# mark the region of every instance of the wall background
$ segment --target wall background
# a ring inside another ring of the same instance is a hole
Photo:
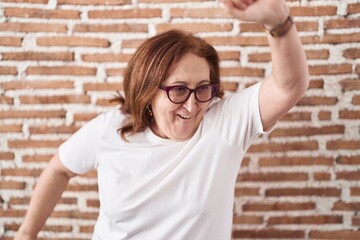
[[[123,70],[129,58],[139,44],[148,37],[171,28],[179,28],[198,33],[217,48],[222,59],[222,78],[228,95],[262,79],[270,73],[269,52],[264,31],[260,25],[234,21],[226,17],[215,1],[155,0],[88,0],[1,0],[0,5],[0,240],[10,240],[22,221],[37,178],[58,146],[82,125],[99,113],[114,107],[108,104],[116,89],[120,90]],[[360,138],[359,134],[360,126],[360,0],[337,1],[333,0],[293,0],[288,2],[307,54],[311,77],[311,83],[309,89],[297,105],[279,122],[278,127],[270,136],[260,138],[250,149],[241,167],[235,194],[233,234],[233,239],[360,239]],[[98,206],[96,173],[92,172],[73,179],[40,235],[42,239],[89,239],[97,216]]]

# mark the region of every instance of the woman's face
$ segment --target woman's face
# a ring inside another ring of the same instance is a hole
[[[192,137],[199,125],[209,105],[209,102],[202,103],[197,101],[193,92],[187,101],[181,104],[175,104],[169,100],[166,91],[159,89],[154,98],[151,104],[154,120],[150,126],[153,132],[160,137],[181,141],[186,140]],[[188,53],[174,66],[170,75],[161,85],[166,87],[176,85],[185,86],[192,89],[205,84],[210,84],[210,69],[206,59],[190,53]]]

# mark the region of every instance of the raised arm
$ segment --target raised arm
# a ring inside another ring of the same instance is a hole
[[[272,73],[263,83],[260,90],[259,99],[259,105],[261,117],[264,129],[266,130],[272,126],[288,111],[294,106],[303,95],[309,84],[308,69],[306,58],[303,48],[295,27],[288,18],[290,14],[289,8],[284,0],[221,0],[226,10],[232,17],[244,21],[260,22],[267,30],[272,30],[281,28],[287,30],[286,25],[291,27],[282,36],[274,37],[267,31],[268,42],[271,49],[272,69]]]
[[[41,174],[39,178],[30,201],[29,207],[24,220],[18,231],[16,235],[15,240],[33,240],[37,239],[37,235],[45,223],[61,196],[68,183],[69,179],[76,175],[63,166],[63,165],[60,161],[59,157],[56,153],[48,165]]]

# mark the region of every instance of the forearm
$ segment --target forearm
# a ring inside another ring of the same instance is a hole
[[[269,44],[271,49],[272,69],[272,74],[271,74],[275,84],[276,84],[285,91],[289,91],[289,94],[298,94],[300,97],[308,87],[309,80],[308,75],[308,68],[307,64],[306,57],[302,44],[298,35],[295,25],[292,25],[289,31],[284,35],[280,37],[273,37],[268,33],[267,35]],[[288,16],[288,12],[285,17],[284,20]]]
[[[56,204],[60,198],[70,178],[66,173],[57,170],[56,163],[50,163],[44,170],[40,176],[32,196],[27,213],[23,222],[19,229],[15,239],[17,240],[30,239],[35,239],[38,233],[44,225],[47,219],[53,210]]]

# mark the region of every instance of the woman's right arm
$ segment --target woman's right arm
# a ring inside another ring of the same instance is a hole
[[[19,229],[15,237],[15,240],[36,240],[39,232],[52,212],[56,204],[59,200],[71,177],[74,177],[76,174],[67,169],[60,161],[58,154],[55,154],[41,174],[39,178],[31,198],[30,204],[24,220]]]

